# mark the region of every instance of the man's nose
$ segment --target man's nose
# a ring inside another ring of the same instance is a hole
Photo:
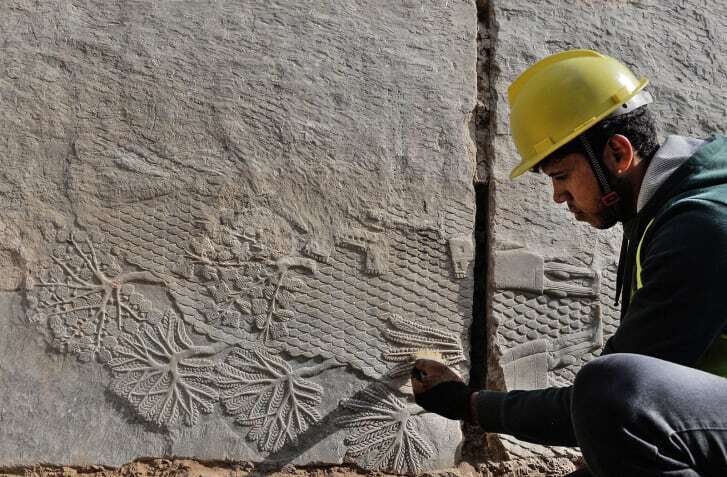
[[[559,204],[567,201],[569,196],[569,195],[567,191],[555,186],[553,188],[553,201]]]

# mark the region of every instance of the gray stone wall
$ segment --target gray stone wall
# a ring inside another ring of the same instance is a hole
[[[119,465],[142,456],[183,456],[197,459],[251,461],[272,465],[348,462],[367,469],[405,472],[453,466],[462,437],[458,424],[424,412],[412,402],[406,385],[411,353],[422,348],[439,348],[447,361],[467,374],[471,317],[475,149],[468,125],[475,101],[476,12],[473,1],[299,1],[10,1],[1,4],[0,109],[1,150],[0,297],[0,466],[38,463]]]

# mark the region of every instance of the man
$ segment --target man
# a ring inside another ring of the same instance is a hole
[[[621,324],[598,358],[583,366],[571,387],[506,392],[470,390],[449,368],[435,361],[418,359],[411,374],[416,401],[428,410],[452,419],[467,419],[480,424],[486,431],[511,434],[522,440],[549,445],[580,446],[588,468],[573,475],[616,476],[727,476],[727,378],[727,300],[727,137],[715,137],[705,141],[671,135],[659,148],[648,105],[652,98],[644,90],[648,80],[638,79],[617,60],[585,49],[559,53],[539,61],[521,75],[509,88],[511,134],[522,160],[510,175],[512,179],[531,169],[551,177],[554,202],[565,204],[576,219],[601,230],[623,222],[624,234],[616,291],[621,295]]]

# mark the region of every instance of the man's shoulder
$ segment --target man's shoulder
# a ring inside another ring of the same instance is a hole
[[[685,241],[697,248],[704,246],[707,242],[724,244],[727,248],[727,184],[718,184],[675,197],[655,214],[648,229],[649,235],[653,237],[659,235],[668,238],[662,243]]]

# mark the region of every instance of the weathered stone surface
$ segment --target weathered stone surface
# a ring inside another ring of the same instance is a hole
[[[589,48],[614,56],[651,80],[650,90],[656,98],[652,107],[663,135],[674,133],[702,137],[723,130],[727,50],[723,41],[727,33],[726,8],[722,2],[600,1],[574,2],[554,1],[531,2],[518,0],[483,2],[491,9],[485,36],[491,42],[480,50],[481,62],[487,62],[486,70],[498,73],[489,78],[491,129],[487,136],[494,158],[480,177],[492,177],[493,194],[491,235],[495,265],[491,317],[496,326],[491,327],[492,360],[488,374],[492,386],[507,389],[569,384],[578,368],[598,353],[603,342],[618,326],[618,309],[613,304],[617,256],[620,243],[620,229],[596,232],[587,225],[576,223],[563,205],[554,205],[547,176],[527,174],[514,183],[506,177],[519,159],[510,140],[506,94],[508,85],[533,62],[552,53],[573,48]],[[535,455],[551,460],[564,454],[536,446],[522,446],[508,438],[501,441],[504,459],[526,459]]]
[[[466,370],[471,312],[474,148],[469,125],[475,98],[475,6],[471,1],[367,2],[30,1],[12,0],[0,6],[4,46],[0,64],[0,128],[3,132],[0,246],[1,329],[0,366],[0,466],[38,463],[119,465],[141,456],[176,456],[286,464],[354,462],[364,468],[402,472],[451,467],[462,439],[459,425],[421,411],[402,388],[412,350],[438,348],[450,363]]]

